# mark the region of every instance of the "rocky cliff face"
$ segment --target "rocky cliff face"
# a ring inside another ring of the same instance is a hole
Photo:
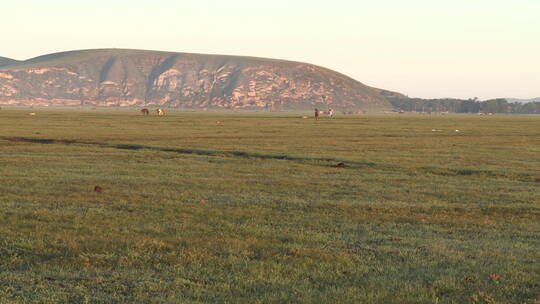
[[[259,58],[130,50],[105,49],[67,52],[47,55],[24,61],[12,61],[0,66],[0,104],[68,106],[83,105],[106,106],[153,106],[183,108],[267,109],[272,110],[307,109],[333,107],[337,109],[380,109],[391,108],[385,97],[394,93],[369,87],[349,77],[321,67],[303,63]]]

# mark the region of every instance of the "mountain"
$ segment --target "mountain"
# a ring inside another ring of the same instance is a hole
[[[540,97],[536,97],[536,98],[527,99],[509,98],[504,98],[509,102],[516,102],[523,103],[536,102],[540,102]]]
[[[0,104],[67,106],[83,105],[104,106],[155,106],[177,108],[203,108],[301,110],[332,107],[338,110],[376,110],[392,108],[386,98],[403,96],[397,93],[370,87],[344,75],[325,68],[306,63],[251,57],[212,55],[119,49],[99,49],[62,52],[41,56],[23,61],[10,61],[8,65],[0,66]]]
[[[0,57],[0,67],[6,66],[9,65],[18,63],[19,61],[12,59],[4,57]]]

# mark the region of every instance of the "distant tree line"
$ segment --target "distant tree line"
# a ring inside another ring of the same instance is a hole
[[[465,99],[423,99],[419,98],[387,97],[387,98],[396,110],[422,112],[444,112],[467,113],[504,113],[527,114],[540,114],[540,102],[521,103],[517,102],[512,103],[502,98],[481,101],[476,98],[464,100]]]

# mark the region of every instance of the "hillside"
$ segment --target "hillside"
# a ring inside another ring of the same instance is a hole
[[[0,57],[0,67],[18,63],[19,61],[12,59],[4,57]]]
[[[9,65],[0,66],[0,104],[67,106],[83,105],[104,106],[158,106],[176,108],[217,108],[240,109],[297,110],[332,107],[338,110],[374,110],[390,108],[387,96],[401,96],[396,93],[369,87],[349,77],[325,68],[306,63],[251,57],[212,55],[117,49],[101,49],[63,52],[41,56],[24,61],[9,61]]]

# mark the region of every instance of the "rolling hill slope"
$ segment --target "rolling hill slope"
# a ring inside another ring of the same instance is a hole
[[[12,59],[4,57],[0,57],[0,67],[6,66],[9,65],[18,63],[19,61]]]
[[[304,63],[252,57],[213,55],[118,49],[101,49],[64,52],[46,55],[19,62],[6,60],[6,64],[0,67],[0,103],[5,104],[66,106],[83,105],[106,106],[156,106],[176,108],[205,108],[297,110],[332,107],[339,110],[375,110],[391,108],[386,97],[400,94],[370,87],[344,75],[322,67]]]

